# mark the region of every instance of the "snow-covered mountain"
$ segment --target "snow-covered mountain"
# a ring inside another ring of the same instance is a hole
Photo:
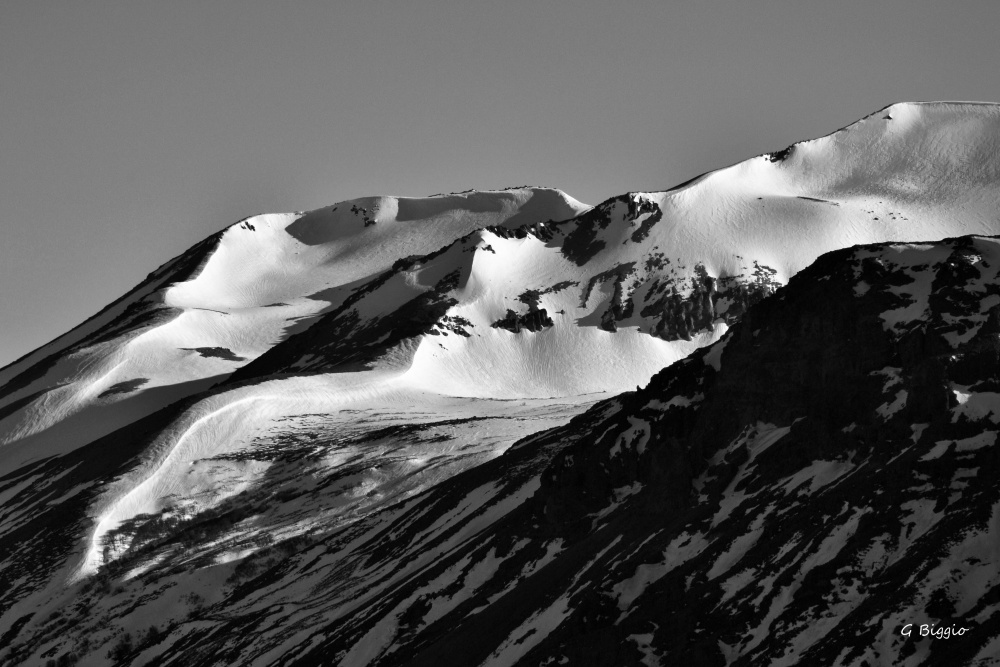
[[[0,371],[0,662],[34,664],[80,658],[91,664],[587,664],[930,663],[961,653],[965,661],[1000,656],[996,611],[998,498],[989,476],[994,438],[999,249],[988,237],[933,243],[945,237],[1000,234],[1000,105],[904,104],[892,106],[835,133],[717,171],[662,193],[629,193],[590,208],[554,189],[530,188],[413,198],[368,197],[305,213],[251,217],[201,242],[83,325]],[[977,629],[947,642],[898,635],[904,622],[972,625]]]

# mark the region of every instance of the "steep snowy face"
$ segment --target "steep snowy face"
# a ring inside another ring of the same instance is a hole
[[[204,391],[291,334],[305,328],[322,313],[339,305],[356,286],[389,269],[399,258],[430,253],[485,225],[510,226],[569,218],[588,208],[556,189],[528,188],[496,192],[477,192],[420,199],[383,197],[354,200],[308,213],[255,216],[229,227],[159,268],[130,293],[72,331],[0,371],[0,443],[25,442],[34,457],[67,450],[93,440],[177,400]]]
[[[706,175],[670,192],[622,194],[566,221],[481,230],[431,255],[404,260],[355,292],[302,336],[294,336],[236,374],[240,379],[280,372],[323,371],[410,364],[410,376],[463,395],[521,396],[562,394],[573,391],[624,390],[645,382],[654,371],[705,343],[824,251],[862,243],[935,239],[967,233],[997,233],[997,172],[1000,167],[1000,113],[991,105],[895,105],[836,133]],[[588,358],[585,368],[571,359]]]
[[[0,372],[0,651],[23,659],[83,653],[95,661],[154,663],[179,657],[202,664],[223,664],[237,652],[267,665],[280,659],[349,664],[404,663],[417,654],[433,665],[466,653],[489,665],[596,655],[615,665],[663,659],[745,661],[813,655],[823,664],[831,624],[800,599],[873,526],[937,521],[941,507],[923,512],[903,470],[959,452],[990,452],[975,443],[993,414],[989,382],[976,375],[990,366],[997,259],[994,240],[871,247],[824,257],[778,299],[765,299],[825,251],[860,243],[927,241],[974,232],[999,234],[1000,106],[920,104],[892,106],[839,132],[703,176],[668,192],[623,194],[590,209],[555,190],[529,189],[412,199],[370,197],[303,214],[257,216],[232,226],[160,268],[130,294],[62,338]],[[871,548],[874,577],[898,561],[916,568],[928,545],[914,534]],[[750,633],[716,642],[725,620],[747,624]],[[814,531],[805,536],[781,533],[781,516]],[[794,614],[817,621],[817,639],[796,628]],[[695,610],[687,617],[670,616],[681,597]],[[686,358],[742,321],[720,344]],[[70,607],[80,633],[62,633]],[[771,583],[750,585],[774,561]],[[969,527],[949,518],[940,536]],[[643,391],[588,406],[649,382]],[[913,452],[893,443],[898,426]],[[783,554],[771,534],[796,547]]]

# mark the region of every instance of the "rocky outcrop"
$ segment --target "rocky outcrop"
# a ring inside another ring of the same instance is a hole
[[[554,325],[553,321],[544,308],[529,311],[528,313],[519,314],[510,309],[508,309],[504,317],[492,323],[491,327],[504,329],[515,333],[519,333],[523,330],[537,332]]]

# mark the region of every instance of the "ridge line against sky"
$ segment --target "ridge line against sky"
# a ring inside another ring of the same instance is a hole
[[[472,7],[454,0],[417,4],[304,2],[281,7],[265,2],[170,3],[8,3],[0,21],[0,249],[0,367],[70,329],[137,284],[149,271],[216,231],[255,212],[306,210],[360,196],[387,194],[407,196],[534,183],[555,187],[590,205],[627,191],[661,191],[700,174],[831,132],[896,101],[1000,98],[999,46],[991,32],[1000,21],[997,3],[857,2],[807,7],[785,0],[766,3],[699,3],[696,7],[643,1],[609,5],[596,2],[507,3],[494,7]]]

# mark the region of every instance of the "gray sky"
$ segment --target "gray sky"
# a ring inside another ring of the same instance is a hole
[[[664,189],[703,172],[837,129],[891,102],[942,99],[1000,101],[1000,2],[895,1],[777,2],[472,2],[465,0],[430,2],[94,1],[0,0],[0,367],[71,328],[132,287],[158,265],[220,228],[252,213],[312,209],[344,199],[375,194],[414,195],[530,184],[558,187],[591,204],[626,191]]]

